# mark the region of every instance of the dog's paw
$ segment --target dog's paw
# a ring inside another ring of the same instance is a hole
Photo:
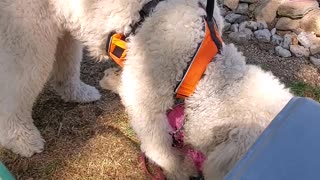
[[[105,74],[102,80],[100,80],[99,85],[104,89],[109,90],[115,93],[118,93],[118,90],[120,82],[120,77],[121,71],[118,70],[120,69],[115,68],[111,68],[104,71]]]
[[[81,102],[91,102],[99,100],[101,97],[101,96],[98,90],[94,87],[86,84],[81,81],[80,81],[76,84],[74,84],[69,86],[65,86],[58,89],[57,90],[58,94],[61,96],[64,101]]]
[[[9,143],[4,146],[10,149],[15,153],[20,155],[24,157],[30,157],[36,153],[40,153],[43,151],[45,142],[43,138],[42,138],[38,129],[33,125],[30,125],[26,127],[20,127],[13,132],[12,135],[12,140],[11,137]]]

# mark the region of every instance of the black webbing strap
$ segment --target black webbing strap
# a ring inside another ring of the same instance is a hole
[[[210,30],[212,39],[215,43],[218,48],[220,54],[220,51],[222,47],[222,43],[218,38],[215,29],[215,28],[219,29],[218,28],[217,24],[213,16],[215,3],[215,0],[207,0],[206,12],[207,14],[207,19],[206,19]]]
[[[141,19],[137,22],[135,24],[131,25],[132,30],[131,33],[134,34],[135,34],[136,29],[138,28],[145,19],[145,18],[149,16],[152,11],[157,5],[160,2],[164,0],[151,0],[151,1],[144,5],[140,11],[139,12]]]
[[[207,14],[208,21],[212,21],[213,17],[214,8],[215,0],[207,0],[206,12]]]

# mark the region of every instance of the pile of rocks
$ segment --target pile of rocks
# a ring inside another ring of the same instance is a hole
[[[225,31],[232,40],[238,43],[247,43],[253,40],[259,41],[263,44],[261,47],[266,46],[271,47],[265,44],[273,45],[272,51],[274,51],[278,56],[285,57],[297,56],[298,57],[310,57],[310,59],[315,64],[320,65],[320,52],[320,13],[319,2],[316,0],[223,0],[223,2],[220,1],[224,8],[222,8],[222,14],[225,18]]]

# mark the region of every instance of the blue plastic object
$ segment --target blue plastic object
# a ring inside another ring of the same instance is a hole
[[[4,165],[4,164],[0,162],[0,180],[15,180],[15,179],[9,171]]]
[[[289,101],[289,102],[275,118],[243,157],[238,162],[232,170],[225,176],[225,180],[320,180],[320,104],[315,101],[308,98],[295,97]]]

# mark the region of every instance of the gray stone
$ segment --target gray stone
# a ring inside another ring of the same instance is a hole
[[[319,5],[317,1],[318,0],[294,0],[296,1],[291,0],[287,0],[282,4],[280,5],[277,12],[279,16],[289,17],[292,18],[300,18],[304,16],[305,14],[314,9],[318,9]]]
[[[290,51],[297,57],[309,57],[310,53],[309,49],[302,46],[296,45],[290,45]]]
[[[265,22],[267,21],[262,20],[261,21],[257,21],[257,26],[259,30],[263,29],[267,29],[268,27],[267,23]]]
[[[281,17],[277,22],[275,27],[277,28],[275,29],[284,30],[291,30],[291,31],[295,29],[299,28],[300,24],[300,20],[294,20],[287,17]]]
[[[239,31],[243,31],[247,26],[247,21],[243,21],[245,22],[240,23],[239,27]]]
[[[297,37],[297,38],[301,45],[302,45],[307,48],[310,48],[311,46],[311,45],[315,44],[316,38],[316,36],[310,33],[305,32],[301,32]]]
[[[243,44],[247,44],[249,41],[251,37],[249,36],[251,35],[249,35],[244,32],[233,32],[231,33],[230,33],[228,37],[233,41],[237,43]]]
[[[220,13],[222,17],[223,15],[223,17],[227,15],[228,13],[228,12],[225,8],[221,8]]]
[[[224,0],[224,5],[233,10],[234,10],[238,7],[239,1],[240,0]]]
[[[258,30],[254,32],[255,37],[259,40],[257,41],[264,42],[270,42],[271,34],[269,30],[268,29],[264,29],[262,30]]]
[[[313,55],[320,54],[320,42],[319,44],[315,44],[311,45],[310,49],[310,53]]]
[[[241,31],[238,32],[242,32],[246,34],[249,39],[252,39],[253,35],[254,35],[252,31],[250,30],[251,29],[245,28]]]
[[[289,50],[282,48],[284,47],[279,46],[278,45],[275,49],[276,54],[281,57],[291,57],[291,52]]]
[[[277,10],[279,6],[283,3],[284,0],[263,0],[257,7],[255,10],[254,14],[257,20],[263,20],[267,22],[268,23],[272,23],[274,20],[277,14]]]
[[[230,28],[231,31],[234,32],[239,32],[239,24],[232,24]]]
[[[254,31],[258,29],[258,25],[257,22],[253,21],[247,21],[246,26],[248,28]]]
[[[280,47],[281,43],[282,45],[283,39],[281,36],[274,34],[272,37],[272,38],[271,42],[275,45],[279,45]]]
[[[231,23],[225,22],[224,23],[223,31],[225,32],[229,30],[231,26]]]
[[[285,36],[284,34],[283,42],[281,46],[286,49],[290,49],[290,46],[292,42],[292,38],[291,40],[292,36],[290,34],[286,34]]]
[[[274,35],[276,34],[276,28],[274,28],[271,30],[271,34]]]
[[[315,66],[320,67],[320,59],[312,56],[310,56],[310,60]]]
[[[248,21],[249,19],[249,17],[245,15],[241,15],[239,19],[238,17],[235,21],[235,23],[238,23],[239,24],[245,21]]]
[[[240,3],[237,8],[236,7],[235,13],[242,14],[247,14],[248,12],[248,4],[246,3]]]
[[[320,9],[315,9],[308,13],[301,19],[300,26],[304,31],[309,32],[313,32],[318,36],[320,36]]]
[[[225,20],[230,23],[235,23],[239,18],[240,20],[241,16],[240,14],[230,13],[232,14],[229,14],[225,16]]]

